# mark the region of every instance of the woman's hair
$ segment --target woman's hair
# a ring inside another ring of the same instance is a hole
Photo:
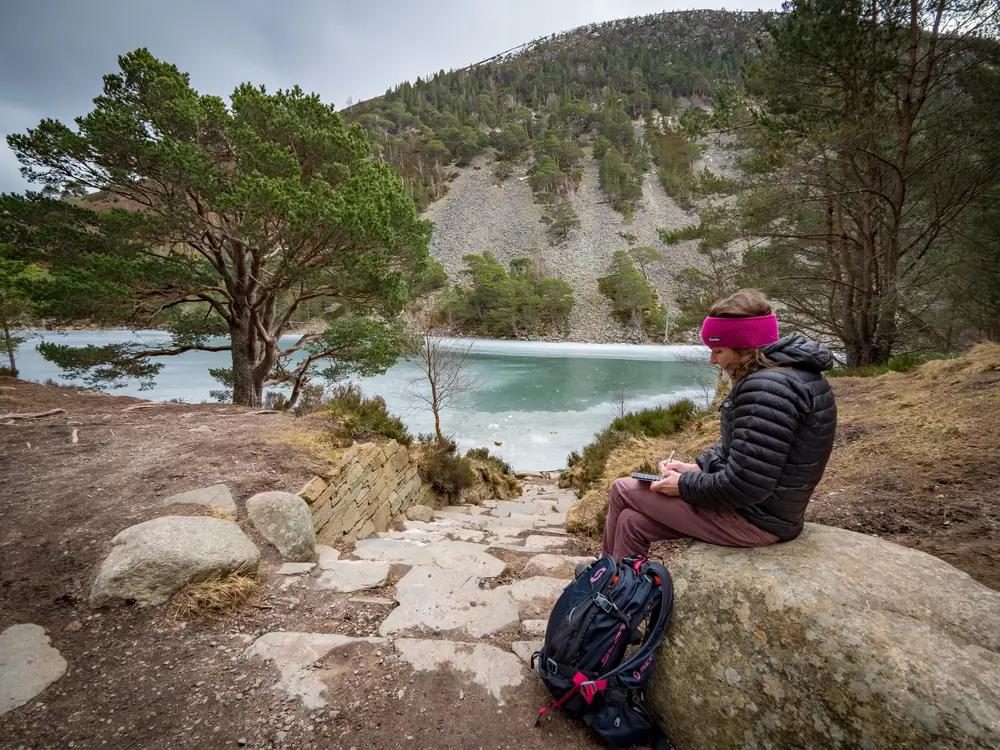
[[[753,289],[743,289],[713,304],[709,311],[709,317],[726,318],[743,318],[767,316],[773,313],[772,306],[763,294]],[[736,382],[756,371],[776,367],[774,363],[767,359],[760,347],[752,348],[737,348],[733,350],[741,357],[741,362],[733,376],[733,381]]]

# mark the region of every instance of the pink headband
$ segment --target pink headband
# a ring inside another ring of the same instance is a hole
[[[726,318],[706,317],[701,332],[703,342],[709,347],[740,348],[750,348],[763,347],[778,341],[778,324],[774,314],[765,316],[742,318]]]

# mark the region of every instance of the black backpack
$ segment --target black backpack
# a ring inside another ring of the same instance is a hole
[[[555,700],[551,705],[541,709],[535,723],[548,711],[558,707],[574,718],[581,718],[609,744],[618,747],[650,743],[658,750],[671,747],[641,700],[642,689],[652,672],[658,647],[663,640],[673,605],[672,579],[664,566],[641,557],[627,558],[620,563],[610,556],[604,556],[592,564],[564,589],[550,615],[542,649],[532,654],[532,668],[538,661],[538,673]],[[638,650],[623,662],[628,646],[639,644]],[[644,635],[639,630],[644,622],[646,626]]]

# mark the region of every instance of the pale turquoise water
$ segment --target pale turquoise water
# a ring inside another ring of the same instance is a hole
[[[520,471],[550,470],[565,466],[567,454],[582,447],[614,417],[613,391],[624,388],[630,410],[656,405],[667,405],[686,397],[704,403],[715,383],[715,370],[707,364],[708,350],[701,347],[642,346],[623,344],[578,344],[477,340],[467,366],[480,383],[476,390],[459,396],[452,407],[442,413],[442,430],[456,439],[462,449],[485,445]],[[164,365],[153,390],[141,391],[135,384],[111,392],[157,400],[181,399],[192,404],[210,400],[209,391],[219,387],[207,372],[210,367],[226,367],[229,353],[192,352],[163,359]],[[17,361],[22,379],[68,383],[56,366],[43,360],[34,347],[42,339],[72,345],[102,345],[129,340],[165,342],[168,335],[158,332],[78,331],[40,334],[22,347]],[[433,418],[427,410],[409,402],[400,390],[404,380],[415,372],[415,364],[402,360],[382,376],[355,380],[367,394],[380,394],[413,433],[433,431]],[[292,343],[296,337],[287,337],[282,344]]]

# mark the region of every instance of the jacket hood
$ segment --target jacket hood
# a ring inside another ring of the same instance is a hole
[[[763,352],[767,358],[779,366],[790,367],[817,373],[832,369],[836,363],[826,344],[809,339],[800,333],[796,332],[786,336],[774,343],[763,348]]]

